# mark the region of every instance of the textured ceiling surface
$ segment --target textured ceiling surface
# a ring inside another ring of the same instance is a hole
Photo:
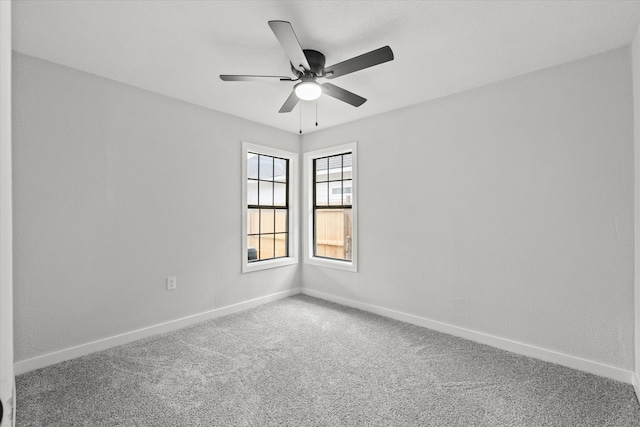
[[[369,100],[359,109],[324,95],[317,102],[321,129],[422,102],[630,44],[640,24],[640,1],[481,1],[469,2],[387,1],[36,1],[13,0],[13,48],[17,51],[199,105],[293,132],[298,132],[302,110],[302,130],[306,132],[315,130],[316,102],[301,102],[291,113],[279,114],[279,109],[291,92],[293,82],[222,82],[218,74],[291,75],[288,59],[268,25],[268,20],[285,20],[291,23],[303,48],[319,50],[325,54],[328,66],[386,45],[394,50],[395,60],[330,81]]]

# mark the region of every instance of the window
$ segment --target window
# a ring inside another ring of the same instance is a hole
[[[288,265],[296,262],[294,234],[296,234],[296,217],[295,189],[296,170],[295,159],[297,154],[243,142],[243,272]]]
[[[287,220],[288,206],[288,173],[289,167],[288,160],[251,152],[247,152],[247,208],[248,262],[254,262],[276,258],[288,256],[288,224]]]
[[[305,174],[309,212],[307,220],[308,231],[307,254],[304,260],[308,263],[352,271],[356,271],[356,206],[355,199],[357,195],[356,182],[356,143],[308,153],[305,156]]]

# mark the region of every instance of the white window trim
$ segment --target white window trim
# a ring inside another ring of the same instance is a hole
[[[357,217],[358,201],[357,152],[357,143],[354,142],[337,146],[333,146],[318,150],[304,153],[304,199],[306,226],[304,250],[304,263],[312,265],[348,271],[357,272],[358,246],[358,221]],[[335,260],[313,256],[313,192],[313,160],[317,158],[339,154],[346,152],[352,152],[352,209],[353,225],[352,229],[353,233],[352,240],[352,261]]]
[[[298,182],[299,178],[298,169],[298,158],[299,154],[266,146],[251,143],[242,141],[242,189],[241,193],[242,205],[242,257],[242,272],[245,273],[273,268],[290,265],[298,263],[298,241],[299,219]],[[284,158],[289,160],[289,201],[288,217],[289,225],[288,245],[289,249],[287,257],[249,263],[247,255],[247,158],[248,152],[253,152],[270,156]]]

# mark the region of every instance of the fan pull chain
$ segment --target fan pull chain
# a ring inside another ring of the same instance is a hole
[[[318,124],[318,104],[316,101],[316,120],[315,125],[317,128]]]
[[[302,134],[302,128],[301,130],[302,124],[302,103],[300,103],[300,110],[299,108],[300,114],[300,124],[299,129],[300,127],[299,133]]]

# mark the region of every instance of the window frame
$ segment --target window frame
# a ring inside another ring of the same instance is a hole
[[[245,273],[290,265],[298,263],[298,199],[298,153],[296,153],[243,141],[242,148],[241,212],[242,224],[242,272]],[[248,180],[247,167],[247,159],[249,152],[288,160],[289,168],[287,182],[287,189],[288,199],[287,204],[288,252],[287,256],[249,262],[248,257],[248,230],[247,219],[249,207],[247,197],[247,184]]]
[[[304,250],[304,263],[312,265],[354,272],[358,271],[358,215],[358,188],[357,165],[357,142],[353,142],[342,145],[334,146],[304,153],[304,177],[306,220],[306,226]],[[325,257],[314,256],[314,237],[315,229],[314,218],[315,214],[314,207],[315,183],[314,174],[314,160],[320,158],[343,154],[349,152],[352,154],[352,176],[351,199],[352,221],[351,260],[344,260]]]

